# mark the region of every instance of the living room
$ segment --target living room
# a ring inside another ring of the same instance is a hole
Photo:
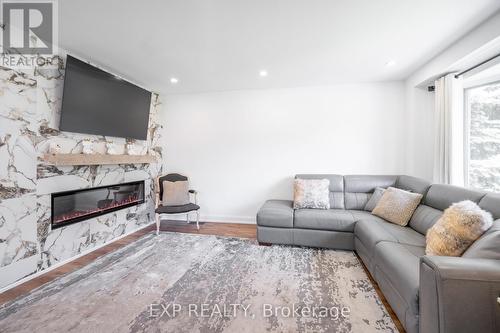
[[[155,1],[80,0],[2,1],[2,48],[0,110],[0,332],[265,332],[500,332],[500,4],[497,0],[267,1]]]

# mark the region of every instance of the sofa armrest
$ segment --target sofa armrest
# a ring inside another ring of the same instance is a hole
[[[419,317],[420,333],[494,332],[500,331],[500,305],[497,300],[500,295],[500,261],[496,260],[455,257],[423,256],[420,262]]]

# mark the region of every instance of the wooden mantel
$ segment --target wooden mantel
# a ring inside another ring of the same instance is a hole
[[[59,166],[68,165],[107,165],[130,164],[147,164],[157,162],[157,158],[152,155],[117,155],[95,154],[88,155],[84,154],[45,154],[43,158],[44,161],[50,164]]]

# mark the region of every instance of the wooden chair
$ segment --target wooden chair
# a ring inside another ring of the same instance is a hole
[[[186,219],[187,223],[190,223],[189,218],[189,213],[196,211],[196,221],[197,229],[199,229],[199,211],[200,207],[197,203],[197,191],[190,189],[188,191],[188,195],[191,200],[191,195],[195,196],[194,197],[194,203],[192,202],[182,205],[172,206],[162,205],[163,191],[163,181],[168,181],[172,182],[181,181],[188,181],[188,177],[175,173],[171,173],[173,174],[169,174],[157,177],[155,183],[155,210],[157,230],[157,234],[159,234],[160,222],[160,215],[175,215],[186,214]]]

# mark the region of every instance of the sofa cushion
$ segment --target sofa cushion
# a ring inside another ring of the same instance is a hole
[[[494,219],[500,219],[500,194],[496,193],[488,193],[481,199],[479,203],[479,207],[491,213]]]
[[[419,275],[420,257],[424,255],[424,247],[390,242],[382,242],[376,245],[373,261],[375,269],[375,278],[377,282],[381,280],[387,280],[380,284],[383,293],[394,294],[394,290],[406,303],[406,309],[399,308],[394,310],[399,314],[402,312],[403,316],[398,318],[405,320],[408,316],[407,312],[408,310],[414,315],[419,313],[418,299],[419,291]],[[383,290],[391,287],[392,290]]]
[[[425,205],[419,205],[410,219],[409,226],[413,229],[424,235],[426,234],[428,229],[432,227],[442,215],[443,213],[442,211]]]
[[[308,229],[327,230],[334,231],[353,232],[355,221],[353,215],[348,211],[341,209],[320,210],[310,209],[301,209],[295,210],[294,221],[294,227],[297,228]]]
[[[487,231],[465,251],[462,257],[471,258],[479,258],[500,260],[500,219],[494,222],[492,227]]]
[[[267,200],[258,212],[256,220],[259,226],[277,227],[286,228],[293,228],[293,216],[294,212],[293,207],[293,201],[285,200]]]
[[[478,204],[485,194],[484,192],[468,189],[451,185],[439,184],[434,184],[430,186],[430,187],[425,197],[424,202],[425,205],[444,211],[446,209],[454,203],[459,202],[465,200],[470,200]]]
[[[445,210],[442,216],[433,227],[428,230],[426,237],[426,255],[451,256],[461,256],[470,245],[484,234],[492,225],[493,221],[491,213],[484,211],[475,203],[469,200],[465,200],[454,204]]]
[[[398,176],[384,175],[348,175],[344,176],[345,200],[345,209],[357,209],[362,210],[365,206],[374,191],[376,187],[387,188],[395,185]]]
[[[403,190],[421,194],[425,195],[430,187],[431,183],[423,179],[415,177],[403,175],[399,176],[396,182],[395,187],[396,187]]]
[[[362,243],[369,253],[373,255],[376,245],[381,242],[391,242],[412,245],[421,247],[425,247],[425,237],[413,229],[396,225],[386,221],[378,217],[372,215],[372,217],[366,217],[356,222],[354,233],[356,237]],[[357,212],[353,216],[359,216]]]
[[[418,206],[423,196],[422,194],[410,192],[392,187],[389,187],[384,193],[374,209],[373,208],[372,214],[376,215],[383,218],[388,221],[402,226],[406,226],[410,220],[415,210]]]
[[[372,214],[371,213],[371,212],[363,210],[354,210],[352,209],[348,211],[353,215],[353,216],[355,220],[356,221],[368,219],[373,219],[375,220],[386,221]]]
[[[344,209],[344,180],[342,175],[328,174],[297,174],[294,178],[305,179],[328,179],[330,182],[329,188],[330,192],[329,194],[330,204],[330,208],[335,209]]]

